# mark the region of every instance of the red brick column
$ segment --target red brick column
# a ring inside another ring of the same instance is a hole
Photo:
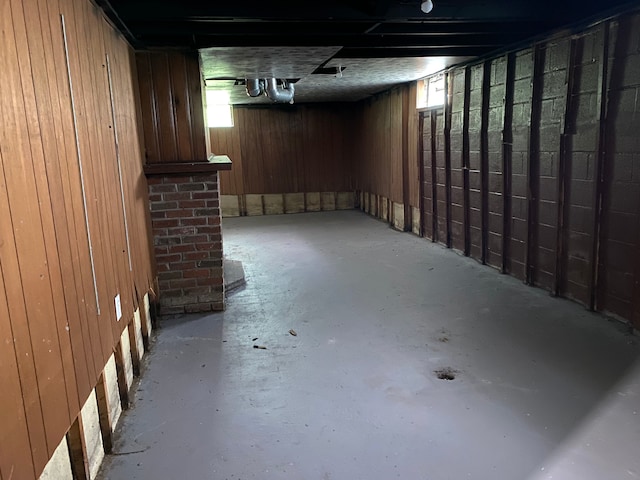
[[[148,177],[150,205],[159,284],[160,314],[175,314],[224,310],[223,256],[218,181],[217,171],[205,174],[169,174]]]

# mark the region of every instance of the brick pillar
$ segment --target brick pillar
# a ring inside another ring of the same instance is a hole
[[[224,309],[223,257],[218,180],[218,172],[204,174],[167,174],[148,177],[149,195],[159,286],[160,314],[172,314],[217,311]]]

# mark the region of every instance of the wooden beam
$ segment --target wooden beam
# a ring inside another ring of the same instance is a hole
[[[463,112],[463,137],[462,154],[463,176],[463,198],[464,204],[463,208],[464,214],[464,252],[465,256],[469,256],[471,243],[470,234],[470,180],[469,176],[470,164],[470,142],[469,133],[470,111],[471,70],[468,65],[464,71],[464,89]]]
[[[125,352],[123,351],[121,342],[119,342],[116,348],[115,355],[116,366],[118,385],[122,409],[124,410],[128,409],[130,404],[129,395],[129,391],[126,376],[126,371]]]
[[[437,112],[434,108],[430,113],[431,156],[432,190],[432,240],[434,243],[438,241],[437,221],[438,217],[437,200],[436,164],[436,140],[437,118]]]
[[[446,247],[452,248],[451,206],[452,200],[451,185],[452,181],[451,176],[451,133],[452,111],[453,85],[451,81],[452,75],[449,70],[444,76],[445,103],[444,106],[444,142],[445,164],[445,194],[446,216]]]
[[[419,130],[418,146],[419,158],[418,162],[419,172],[418,171],[419,179],[419,201],[420,221],[419,236],[424,238],[425,232],[425,219],[424,196],[425,192],[424,185],[424,170],[425,166],[424,157],[424,113],[420,111],[419,116],[418,132]]]
[[[513,129],[512,131],[513,115],[513,107],[515,84],[515,53],[510,53],[506,55],[506,64],[504,81],[505,83],[505,92],[503,108],[502,149],[502,174],[503,208],[502,256],[501,269],[501,273],[507,273],[510,253],[512,209],[511,199],[512,191],[512,169]]]
[[[111,428],[112,420],[109,408],[109,402],[107,382],[103,371],[96,386],[96,395],[98,407],[99,419],[100,427],[104,449],[107,454],[112,453],[113,443],[113,437]]]
[[[537,247],[536,243],[537,233],[537,207],[539,159],[539,132],[541,112],[542,75],[544,60],[544,56],[541,44],[536,44],[533,48],[533,64],[531,82],[531,92],[530,96],[531,114],[529,125],[527,179],[527,207],[526,218],[527,232],[525,244],[524,279],[526,284],[533,284],[533,269],[532,260],[534,256],[534,252]]]
[[[560,128],[560,145],[557,176],[558,180],[557,203],[556,256],[555,262],[554,283],[552,292],[555,296],[559,296],[564,276],[564,270],[563,265],[565,253],[565,227],[567,215],[565,206],[567,199],[567,177],[569,173],[567,170],[567,160],[570,154],[570,144],[571,136],[570,127],[568,123],[574,107],[573,95],[575,79],[576,39],[571,37],[570,41],[568,57],[568,66],[565,78],[566,87],[565,94],[565,106]]]
[[[599,263],[601,244],[601,230],[604,186],[605,180],[604,167],[606,156],[606,131],[608,103],[608,76],[609,42],[610,22],[603,23],[602,30],[603,39],[599,55],[599,68],[597,99],[597,107],[599,126],[596,143],[597,147],[593,199],[593,232],[591,240],[591,250],[589,260],[589,281],[588,285],[589,301],[590,310],[596,310],[598,306],[597,290],[599,271]]]
[[[488,235],[489,231],[488,220],[489,216],[488,207],[488,192],[489,188],[488,181],[488,172],[489,168],[488,153],[488,133],[489,111],[489,103],[491,72],[491,60],[483,61],[482,102],[481,113],[480,164],[481,186],[481,263],[486,265],[488,246]]]
[[[86,445],[83,426],[82,415],[78,414],[76,421],[72,425],[67,433],[67,437],[72,471],[74,480],[88,480],[91,478]]]

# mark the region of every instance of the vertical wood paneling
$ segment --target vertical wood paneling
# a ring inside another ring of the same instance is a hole
[[[136,56],[138,81],[142,108],[142,118],[144,134],[145,156],[148,163],[182,162],[203,161],[207,156],[207,138],[202,93],[202,83],[197,55],[180,52],[138,52]]]
[[[134,309],[155,278],[150,252],[147,189],[142,170],[142,158],[137,107],[132,78],[132,50],[104,20],[101,10],[85,0],[13,0],[0,6],[0,83],[0,117],[3,127],[0,133],[0,335],[4,347],[0,355],[0,387],[2,391],[0,449],[0,475],[4,478],[36,478],[69,428],[111,354],[121,331],[132,317]],[[87,226],[91,227],[97,286],[102,309],[99,315],[95,299]],[[112,59],[114,104],[112,109],[105,55]],[[116,321],[112,298],[120,292],[124,319]],[[125,200],[127,221],[132,227],[129,240],[133,269],[129,265],[123,196]],[[66,50],[60,14],[64,16],[67,37]],[[124,188],[120,192],[119,156]],[[117,146],[113,130],[120,129]],[[84,167],[84,176],[80,175],[80,161]],[[86,212],[82,198],[86,189]]]
[[[142,53],[137,53],[136,57],[138,80],[138,87],[140,94],[141,116],[151,120],[142,122],[143,126],[145,153],[146,160],[151,163],[161,158],[160,145],[159,124],[157,120],[157,98],[154,86],[154,78],[151,63],[151,55]]]
[[[22,294],[15,260],[16,256],[13,245],[6,245],[13,241],[10,234],[12,227],[4,174],[0,170],[0,341],[4,347],[0,349],[0,384],[4,392],[0,397],[0,410],[3,420],[3,427],[0,431],[0,472],[8,478],[10,474],[15,473],[16,477],[29,478],[35,476],[35,463],[46,461],[46,444],[40,402],[36,387],[35,368],[26,322],[26,315],[19,305],[9,301],[10,297],[19,299]],[[12,282],[5,288],[5,277],[12,278]],[[13,328],[11,321],[24,321]],[[0,160],[4,166],[4,157],[0,149]]]
[[[408,159],[409,191],[410,189],[409,200],[410,207],[419,207],[420,201],[420,193],[419,182],[415,181],[419,178],[420,160],[420,133],[418,112],[416,107],[417,83],[414,82],[410,85],[408,94],[409,98],[407,107],[408,111],[405,113],[407,117],[407,129],[406,136]]]
[[[9,312],[5,291],[3,271],[0,266],[0,344],[4,346],[0,350],[0,384],[3,388],[3,393],[0,397],[0,410],[11,415],[13,421],[3,423],[3,427],[0,431],[0,475],[4,478],[30,478],[35,476],[33,460],[31,450],[23,400],[23,393],[14,344],[14,338],[9,318]]]
[[[60,174],[58,166],[61,162],[55,128],[39,128],[39,125],[54,125],[61,112],[55,108],[57,87],[55,75],[49,75],[52,65],[51,39],[49,31],[48,13],[44,2],[23,2],[25,18],[40,20],[38,24],[40,28],[28,30],[28,39],[30,67],[33,78],[42,80],[42,88],[32,87],[37,111],[37,127],[42,139],[42,158],[35,162],[39,196],[41,195],[43,225],[48,262],[51,279],[51,288],[62,363],[64,383],[67,395],[67,406],[70,420],[80,406],[70,335],[67,329],[67,318],[71,315],[77,315],[77,302],[74,283],[70,281],[64,289],[63,277],[74,279],[73,271],[70,267],[70,256],[68,242],[68,233],[69,227],[66,219],[63,193],[59,183]],[[65,302],[67,295],[72,298]]]
[[[31,334],[35,338],[31,341],[37,381],[36,393],[39,397],[46,442],[45,456],[56,446],[56,439],[70,424],[60,346],[56,325],[51,287],[52,280],[48,265],[46,242],[51,239],[50,232],[45,232],[45,226],[50,226],[46,193],[38,190],[38,182],[43,164],[43,148],[36,108],[22,1],[11,2],[8,18],[12,23],[14,40],[8,42],[6,59],[16,68],[7,70],[8,74],[2,87],[13,99],[2,103],[13,108],[3,123],[15,128],[14,132],[15,152],[2,157],[7,159],[4,168],[20,275],[23,284],[24,304]],[[24,192],[31,192],[36,202],[24,202]]]
[[[85,4],[73,2],[67,2],[65,10],[65,24],[67,28],[67,37],[70,62],[70,88],[75,99],[75,112],[77,119],[75,136],[79,139],[77,162],[79,168],[84,165],[84,176],[78,179],[83,185],[83,193],[87,199],[87,205],[86,216],[94,239],[101,238],[101,227],[99,219],[97,203],[88,200],[98,197],[98,192],[93,193],[94,169],[90,168],[88,160],[95,151],[96,160],[100,160],[97,134],[92,131],[85,112],[94,112],[93,96],[91,92],[93,83],[90,77],[91,66],[87,54],[87,48],[81,45],[88,42],[86,27],[86,20],[84,14]],[[97,381],[101,364],[100,360],[104,355],[104,344],[102,339],[109,336],[104,334],[101,326],[108,322],[87,322],[89,342],[92,352],[90,378],[91,385]],[[98,249],[94,249],[92,257],[94,262],[96,275],[96,285],[99,301],[104,304],[106,295],[104,283],[104,279],[100,277],[99,273],[104,271],[104,263]],[[91,317],[97,314],[99,306],[96,304],[96,310],[90,313]],[[88,247],[94,248],[92,244]]]
[[[194,139],[192,136],[193,129],[191,113],[191,101],[186,60],[183,55],[171,55],[171,68],[169,72],[170,83],[173,96],[173,115],[175,126],[175,139],[177,150],[177,158],[191,158],[194,147],[192,143]]]
[[[326,106],[307,106],[264,108],[248,108],[238,107],[234,109],[235,126],[231,128],[210,128],[211,145],[215,153],[228,155],[234,164],[230,172],[220,172],[222,195],[238,195],[247,194],[348,191],[352,189],[352,159],[348,154],[351,141],[347,133],[350,125],[348,108],[330,105]]]
[[[230,128],[213,128],[209,129],[211,146],[213,153],[228,155],[234,164],[231,170],[219,172],[221,190],[221,194],[226,195],[241,195],[245,193],[243,175],[244,175],[243,164],[243,155],[241,141],[241,137],[243,134],[242,121],[243,109],[233,109],[234,121],[234,127]]]
[[[385,156],[381,160],[381,171],[385,164],[390,164],[391,181],[388,196],[391,200],[400,204],[404,203],[402,167],[403,163],[403,135],[402,131],[403,123],[403,113],[402,90],[396,89],[389,94],[387,115],[385,115],[386,122],[385,122],[386,135],[389,135],[388,150],[385,149]],[[385,137],[385,132],[380,132],[379,137]],[[379,181],[384,181],[384,177],[380,174]]]
[[[148,163],[154,163],[169,160],[176,161],[179,157],[177,131],[178,127],[175,115],[174,104],[174,87],[172,83],[171,73],[174,69],[180,69],[180,65],[170,62],[170,55],[161,53],[150,53],[150,59],[156,106],[156,121],[158,125],[159,146],[160,159],[154,159],[148,158]]]
[[[48,162],[53,172],[49,176],[50,182],[58,183],[53,191],[61,190],[65,209],[54,206],[54,213],[60,222],[67,221],[67,240],[64,236],[64,223],[58,227],[61,256],[61,262],[64,268],[72,267],[72,271],[64,271],[65,299],[67,303],[69,330],[71,339],[79,398],[85,398],[91,388],[94,356],[88,330],[86,326],[91,315],[95,315],[96,309],[91,263],[87,246],[87,235],[82,195],[77,166],[75,135],[72,117],[70,95],[59,11],[59,5],[55,2],[47,2],[51,38],[51,57],[47,56],[48,64],[56,67],[54,72],[50,71],[49,80],[51,87],[56,77],[56,89],[51,91],[52,98],[57,98],[58,110],[54,114],[52,127],[55,126],[59,152],[57,158],[60,162]],[[68,242],[70,262],[65,262],[64,249],[64,241]],[[54,170],[59,167],[59,179],[55,178]]]

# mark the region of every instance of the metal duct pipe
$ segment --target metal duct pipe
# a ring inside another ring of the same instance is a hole
[[[264,93],[264,81],[260,79],[245,79],[246,85],[247,94],[251,97],[258,97]]]
[[[293,99],[295,88],[292,83],[288,83],[288,85],[279,90],[277,86],[277,82],[276,78],[269,78],[265,80],[266,84],[265,90],[270,99],[276,102],[286,102],[293,103]]]

